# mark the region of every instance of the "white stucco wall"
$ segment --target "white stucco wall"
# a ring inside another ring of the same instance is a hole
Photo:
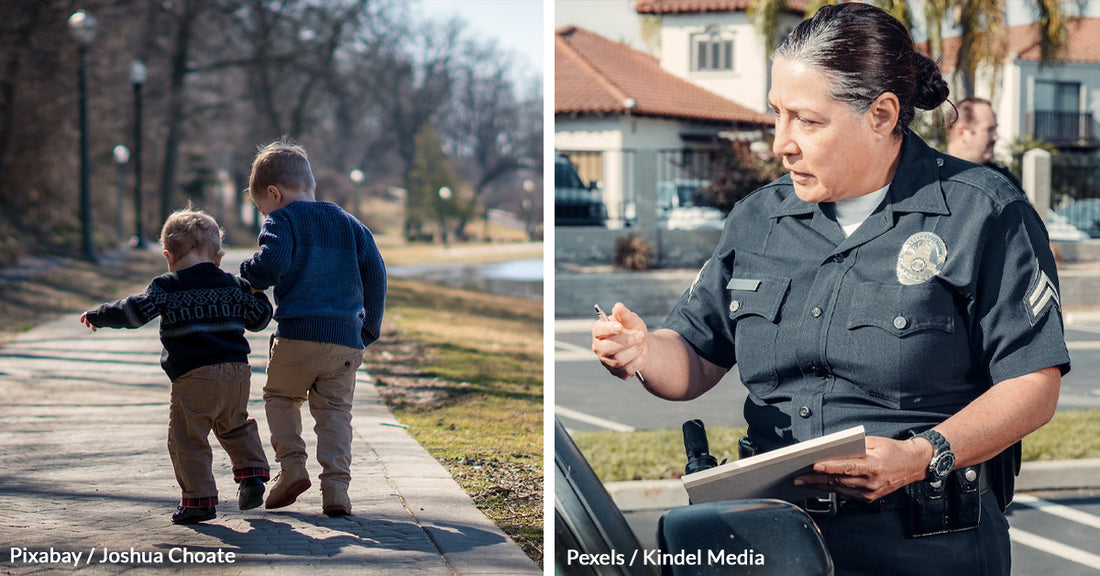
[[[1034,93],[1036,81],[1044,80],[1049,81],[1076,82],[1081,84],[1080,111],[1093,113],[1093,125],[1092,129],[1094,136],[1100,135],[1100,64],[1092,63],[1067,63],[1040,67],[1038,62],[1027,61],[1017,63],[1020,76],[1019,88],[1020,98],[1017,119],[1020,134],[1026,129],[1026,112],[1034,109],[1035,97]]]
[[[758,33],[744,11],[718,13],[702,13],[667,15],[662,18],[661,39],[661,67],[673,74],[756,111],[767,112],[767,93],[770,82],[770,69],[769,54],[765,48],[763,36]],[[732,71],[692,71],[692,35],[707,32],[709,26],[723,35],[733,35],[734,66]],[[777,38],[785,36],[799,21],[798,17],[788,16],[780,27]]]

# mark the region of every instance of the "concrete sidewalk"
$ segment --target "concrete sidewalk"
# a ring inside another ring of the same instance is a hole
[[[542,574],[535,564],[477,509],[445,469],[408,435],[380,400],[368,373],[360,371],[355,402],[351,497],[354,515],[342,519],[323,516],[310,415],[303,413],[314,486],[289,507],[270,512],[261,508],[239,512],[229,459],[213,438],[214,470],[221,493],[216,520],[193,526],[175,526],[169,521],[180,497],[166,446],[169,382],[159,365],[160,346],[156,324],[137,330],[87,330],[73,314],[36,328],[0,350],[0,574],[54,573],[76,569],[88,573],[144,573],[170,571],[222,574],[300,574],[304,572],[372,574]],[[269,331],[250,335],[253,372],[249,412],[257,420],[274,473],[278,467],[268,444],[262,393]]]

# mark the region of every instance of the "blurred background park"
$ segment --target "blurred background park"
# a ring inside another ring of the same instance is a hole
[[[167,214],[190,205],[212,214],[226,231],[226,271],[253,252],[262,219],[245,195],[251,160],[261,145],[284,137],[307,148],[317,182],[317,199],[337,203],[369,225],[391,273],[382,338],[366,351],[364,367],[384,401],[409,434],[443,464],[479,508],[539,564],[542,556],[543,460],[542,216],[543,212],[543,1],[452,0],[45,0],[0,2],[0,344],[32,335],[35,327],[59,317],[76,329],[79,311],[143,290],[150,278],[167,270],[156,239]],[[28,402],[50,404],[33,383],[23,390]],[[256,414],[264,379],[253,378],[252,409]],[[265,365],[264,347],[253,346],[253,367]],[[163,386],[166,405],[168,382],[160,373],[146,385]]]
[[[213,214],[225,226],[231,245],[250,242],[260,222],[243,193],[256,147],[280,137],[293,138],[310,152],[321,199],[341,203],[381,236],[393,235],[413,241],[524,239],[538,236],[542,217],[542,60],[533,63],[495,37],[491,29],[467,20],[484,11],[464,2],[372,0],[298,1],[234,0],[49,0],[0,4],[0,266],[24,254],[44,251],[77,254],[88,257],[119,243],[154,240],[166,215],[190,203]],[[541,22],[541,2],[526,2],[528,9]],[[540,37],[529,38],[538,50]]]

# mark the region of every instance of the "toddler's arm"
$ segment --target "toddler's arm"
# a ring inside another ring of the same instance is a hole
[[[240,276],[246,280],[257,290],[265,290],[270,287],[278,285],[282,276],[290,267],[294,244],[290,226],[281,215],[273,213],[266,218],[258,236],[259,250],[250,258],[240,264]]]
[[[246,309],[244,317],[246,330],[255,331],[260,331],[267,327],[272,317],[273,311],[272,305],[264,292],[259,290],[255,290],[248,281],[238,277],[243,290],[247,296],[245,301]]]
[[[383,260],[371,234],[364,226],[364,237],[360,239],[359,252],[359,262],[360,272],[363,289],[363,307],[365,315],[362,331],[363,346],[368,346],[380,337],[381,324],[384,311],[387,288],[387,276]]]
[[[104,304],[95,309],[84,312],[81,317],[81,322],[94,330],[99,327],[116,328],[137,328],[142,326],[157,317],[160,313],[156,303],[156,295],[161,289],[153,282],[144,293],[135,295],[110,303]]]

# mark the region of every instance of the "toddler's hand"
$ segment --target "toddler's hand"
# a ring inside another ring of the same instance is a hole
[[[93,331],[97,331],[97,327],[92,324],[87,318],[87,311],[80,316],[80,322],[88,327]]]

